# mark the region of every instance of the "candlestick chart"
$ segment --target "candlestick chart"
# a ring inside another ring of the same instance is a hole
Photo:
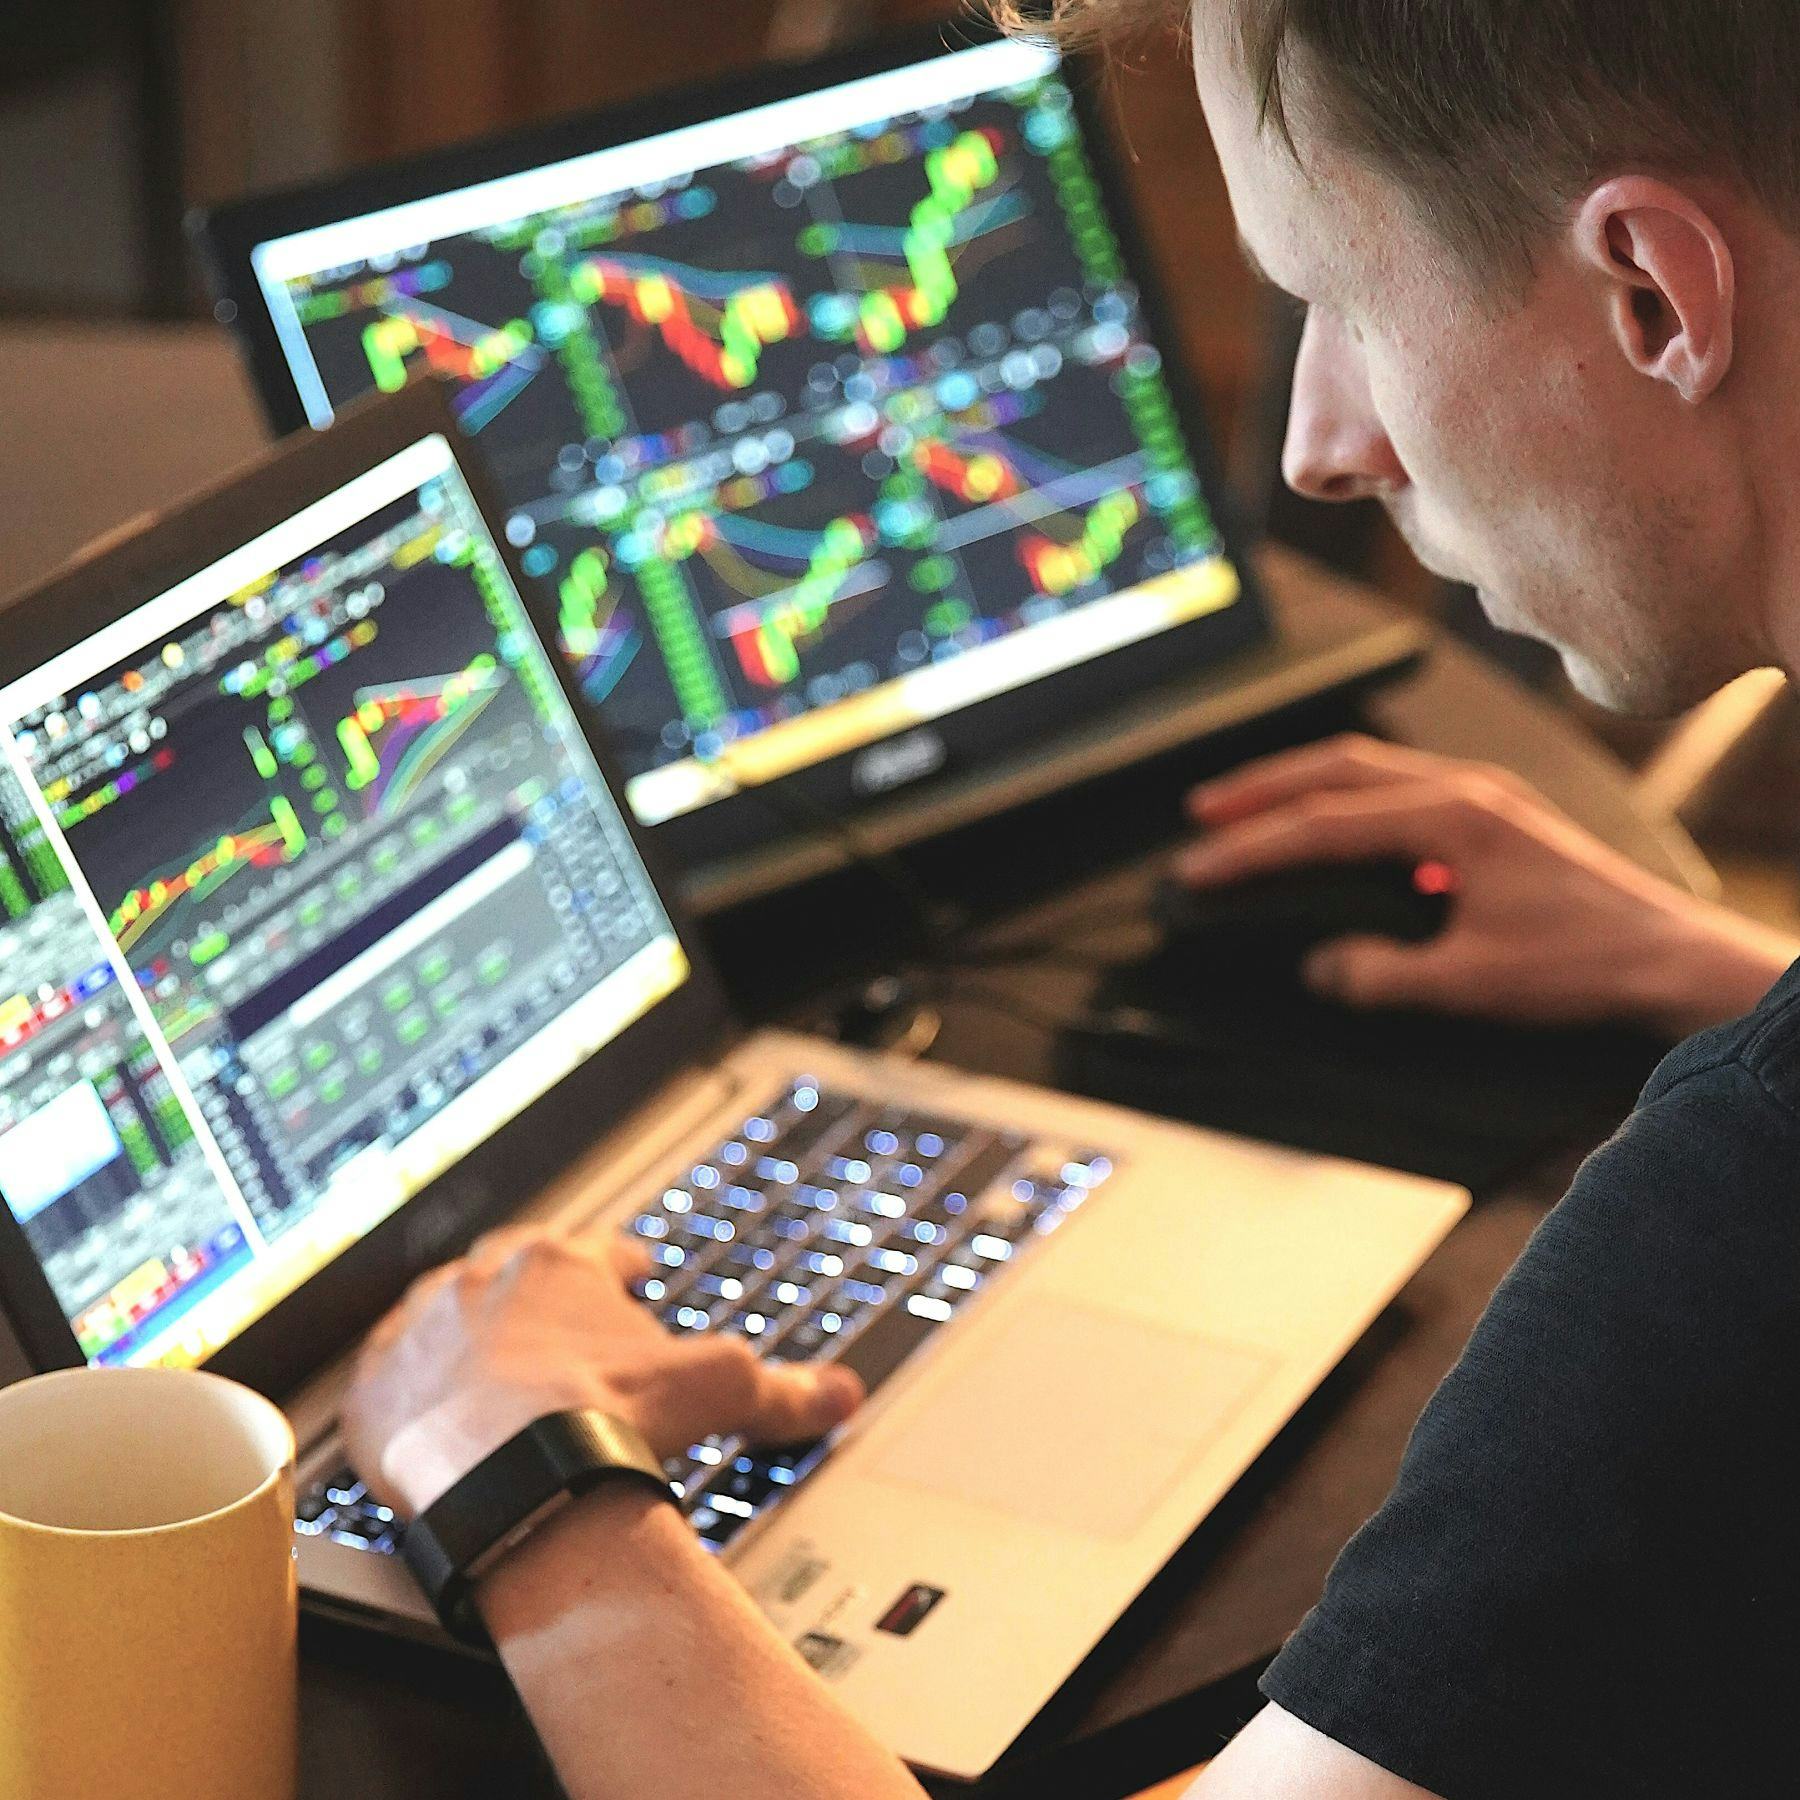
[[[696,759],[1218,554],[1220,545],[1060,79],[1054,77],[690,171],[627,192],[583,194],[521,217],[499,218],[292,283],[292,298],[319,381],[334,401],[430,370],[455,382],[462,421],[492,456],[525,572],[546,586],[575,679],[603,712],[631,776]],[[345,749],[366,771],[355,712]]]
[[[384,834],[423,857],[470,817],[494,739],[529,722],[533,712],[468,568],[458,566],[439,526],[423,516],[398,521],[374,552],[364,552],[362,580],[292,580],[288,598],[272,608],[269,590],[242,598],[193,643],[163,646],[141,667],[118,671],[120,688],[144,695],[144,706],[117,732],[88,740],[83,761],[47,777],[43,791],[120,947],[140,970],[168,961],[201,969],[231,948],[243,919],[278,903],[328,850],[333,861]]]

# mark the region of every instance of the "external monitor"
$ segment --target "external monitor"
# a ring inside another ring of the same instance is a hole
[[[1152,303],[1083,86],[1048,45],[986,38],[947,49],[941,33],[710,93],[558,125],[225,208],[198,223],[226,319],[234,320],[274,424],[325,427],[346,401],[430,370],[456,383],[459,418],[489,459],[524,568],[556,597],[562,650],[617,746],[632,808],[686,867],[711,867],[823,813],[842,816],[921,778],[974,771],[1102,713],[1132,690],[1216,664],[1268,632],[1226,529],[1200,423]]]

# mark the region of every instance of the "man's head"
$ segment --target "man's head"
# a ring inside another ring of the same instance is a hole
[[[1269,278],[1308,306],[1285,466],[1291,482],[1319,498],[1379,497],[1428,566],[1477,586],[1496,622],[1555,642],[1584,692],[1634,712],[1671,712],[1756,663],[1800,656],[1800,420],[1800,8],[1791,0],[1193,0],[1195,71],[1247,249]],[[1185,17],[1189,0],[1062,0],[1060,24],[1079,34]]]

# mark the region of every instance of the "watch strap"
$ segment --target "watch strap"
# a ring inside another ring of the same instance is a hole
[[[596,1409],[573,1409],[542,1416],[493,1451],[416,1518],[401,1538],[402,1555],[449,1633],[464,1644],[492,1647],[474,1602],[476,1582],[498,1553],[513,1548],[564,1503],[611,1481],[628,1481],[647,1486],[672,1503],[674,1494],[653,1451],[636,1427]]]

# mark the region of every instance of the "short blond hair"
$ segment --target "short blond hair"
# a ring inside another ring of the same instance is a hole
[[[1027,13],[1013,0],[991,0],[987,10],[1007,30],[1022,34],[1048,34],[1073,47],[1116,42],[1133,35],[1180,26],[1189,14],[1188,0],[1055,0],[1048,12]]]

